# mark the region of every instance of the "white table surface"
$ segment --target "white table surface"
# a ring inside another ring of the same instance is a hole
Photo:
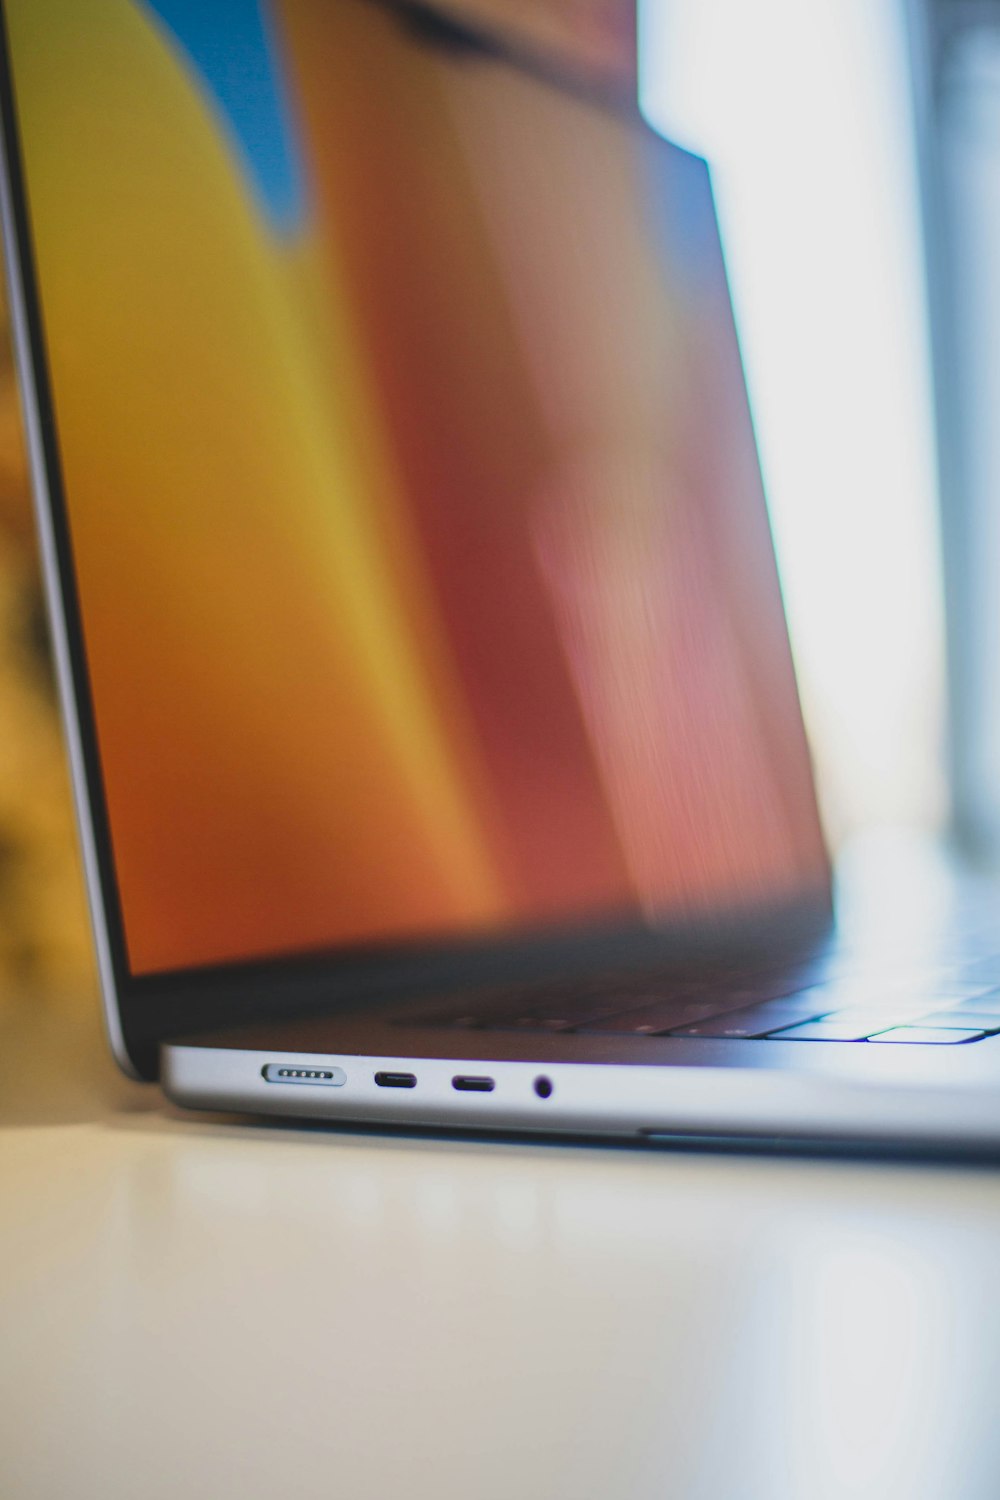
[[[0,1012],[0,1494],[7,1500],[221,1500],[263,1497],[504,1497],[817,1500],[830,1496],[957,1500],[1000,1496],[1000,1172],[986,1169],[465,1140],[267,1126],[181,1114],[152,1089],[126,1083],[105,1054],[94,1004],[21,998]]]

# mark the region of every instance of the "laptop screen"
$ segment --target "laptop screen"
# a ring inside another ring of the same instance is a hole
[[[631,103],[618,26],[561,49],[558,26],[504,30],[501,2],[434,7],[358,0],[7,0],[8,29],[42,323],[116,891],[132,975],[383,945],[445,942],[757,910],[827,890],[828,876],[707,167],[645,126]]]

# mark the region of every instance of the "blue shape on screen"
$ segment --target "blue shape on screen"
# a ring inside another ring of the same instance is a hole
[[[701,286],[713,285],[720,263],[719,233],[708,165],[703,158],[675,145],[664,137],[650,134],[647,139],[644,165],[648,198],[655,228],[666,250],[674,272],[692,293]]]
[[[254,193],[276,233],[291,234],[299,225],[303,216],[304,187],[278,45],[262,0],[144,0],[192,62],[241,149]]]

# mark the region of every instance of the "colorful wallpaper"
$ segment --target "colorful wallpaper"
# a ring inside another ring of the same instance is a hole
[[[755,905],[826,884],[826,868],[705,164],[601,106],[514,67],[417,11],[361,0],[8,0],[9,26],[37,262],[88,659],[130,963],[137,974],[335,946]]]

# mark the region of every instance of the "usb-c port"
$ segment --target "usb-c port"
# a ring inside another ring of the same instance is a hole
[[[479,1092],[492,1092],[496,1086],[493,1078],[486,1076],[459,1075],[452,1078],[452,1087],[458,1091]]]
[[[409,1089],[415,1087],[417,1080],[415,1074],[402,1072],[378,1071],[374,1076],[376,1085],[380,1087]]]

